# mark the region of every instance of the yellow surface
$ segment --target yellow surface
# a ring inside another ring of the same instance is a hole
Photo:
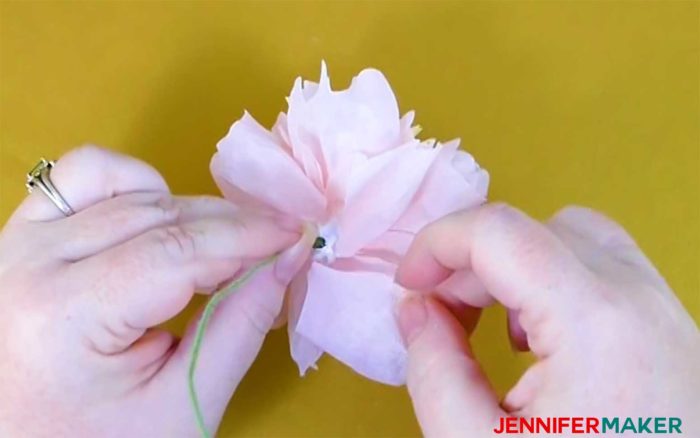
[[[404,110],[415,108],[426,135],[446,139],[458,137],[492,174],[492,198],[509,201],[542,219],[569,202],[602,209],[627,227],[655,262],[697,321],[700,317],[700,211],[699,2],[554,2],[442,3],[432,2],[324,3],[312,1],[246,4],[218,2],[0,3],[0,221],[4,220],[23,196],[23,174],[40,156],[57,157],[73,146],[89,141],[133,154],[154,164],[179,193],[216,193],[207,168],[216,142],[245,108],[269,126],[284,103],[295,75],[317,78],[321,59],[327,59],[335,86],[344,86],[362,67],[375,66],[386,72]],[[329,358],[321,361],[320,370],[300,380],[288,355],[285,333],[274,333],[225,415],[221,436],[415,436],[419,433],[405,391],[368,382]],[[488,311],[476,335],[476,350],[501,394],[527,365],[527,356],[513,357],[506,342],[503,313]]]

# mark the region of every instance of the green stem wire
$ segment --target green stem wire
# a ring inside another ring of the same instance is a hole
[[[194,379],[196,368],[198,361],[204,335],[206,328],[214,312],[219,304],[253,277],[258,271],[274,262],[279,255],[274,255],[264,260],[250,268],[239,277],[220,290],[214,293],[206,305],[197,325],[190,358],[188,377],[189,395],[191,404],[195,413],[197,425],[201,436],[204,438],[211,438],[211,434],[207,430],[200,404],[196,391]]]

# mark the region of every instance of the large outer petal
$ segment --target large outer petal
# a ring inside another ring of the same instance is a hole
[[[437,150],[418,143],[413,142],[399,148],[389,151],[370,159],[354,170],[347,182],[345,193],[345,204],[338,220],[338,241],[335,246],[338,257],[348,257],[353,255],[367,244],[376,239],[393,225],[404,214],[422,183],[427,171],[437,155]]]
[[[358,271],[342,271],[314,262],[308,275],[308,287],[303,309],[296,327],[297,331],[317,346],[366,377],[388,384],[402,385],[405,381],[406,351],[399,334],[394,315],[394,308],[403,291],[393,281],[393,277],[382,272]]]
[[[348,89],[336,92],[332,91],[324,62],[322,66],[321,77],[318,84],[297,80],[290,94],[287,127],[294,155],[314,181],[318,178],[317,162],[320,166],[323,185],[341,162],[346,153],[361,153],[371,156],[397,146],[399,141],[400,129],[398,106],[392,90],[382,73],[373,69],[363,70],[352,82]]]
[[[232,193],[234,187],[240,192],[237,200],[253,198],[295,218],[313,220],[322,216],[325,210],[325,199],[304,173],[292,157],[284,150],[284,146],[278,143],[279,139],[259,125],[249,114],[245,113],[242,119],[233,124],[229,132],[217,145],[218,151],[213,157],[211,166],[214,177],[220,187]]]
[[[479,167],[471,155],[463,151],[458,150],[459,141],[453,141],[437,147],[439,153],[408,209],[391,229],[411,232],[415,233],[429,223],[457,210],[473,207],[486,201],[489,178],[488,173]]]
[[[303,335],[297,331],[297,326],[306,297],[307,285],[306,269],[302,269],[302,274],[297,276],[292,282],[289,289],[289,294],[287,298],[288,323],[287,327],[290,345],[290,351],[292,358],[297,364],[300,374],[303,376],[309,368],[315,368],[316,362],[324,352]]]
[[[383,258],[397,264],[406,252],[417,231],[429,223],[454,211],[483,203],[486,198],[488,183],[488,174],[478,166],[470,154],[457,150],[458,142],[454,141],[438,147],[440,153],[433,163],[409,207],[396,224],[377,238],[363,247],[360,254]],[[452,281],[449,285],[456,284]]]

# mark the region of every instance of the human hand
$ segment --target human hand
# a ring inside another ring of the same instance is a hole
[[[0,367],[0,436],[71,436],[168,437],[196,435],[196,425],[187,392],[187,365],[194,323],[181,341],[156,326],[178,314],[188,303],[196,290],[211,290],[234,275],[244,262],[265,257],[292,245],[300,234],[279,229],[273,219],[241,212],[222,199],[211,197],[173,197],[162,178],[153,168],[135,159],[90,146],[69,152],[54,167],[51,180],[77,213],[67,218],[41,193],[32,193],[16,211],[0,234]],[[285,286],[295,270],[297,244],[272,266],[268,275],[259,275],[220,306],[206,333],[195,380],[209,429],[214,431],[233,392],[256,355],[281,306]]]
[[[658,272],[621,226],[594,211],[573,207],[564,209],[543,225],[507,205],[487,205],[474,210],[456,213],[425,228],[416,238],[397,272],[397,281],[410,290],[431,292],[455,270],[468,270],[468,287],[443,299],[480,306],[493,298],[509,309],[509,331],[514,345],[532,351],[539,361],[529,368],[500,404],[471,352],[463,326],[432,294],[416,293],[399,306],[399,324],[408,347],[409,360],[407,384],[421,428],[428,437],[469,436],[491,436],[503,417],[622,417],[634,417],[680,417],[683,433],[700,437],[700,423],[696,414],[700,408],[700,336],[697,327]]]

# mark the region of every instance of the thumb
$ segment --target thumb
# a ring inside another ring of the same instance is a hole
[[[474,358],[466,341],[466,333],[457,320],[438,301],[418,295],[410,297],[400,304],[398,314],[399,327],[408,351],[407,386],[416,414],[424,435],[428,437],[475,436],[488,436],[498,424],[498,418],[506,414],[499,407],[496,396]]]
[[[233,393],[257,355],[267,334],[280,310],[287,285],[305,263],[311,251],[312,243],[306,233],[296,244],[281,254],[274,264],[263,267],[253,275],[217,307],[204,335],[195,376],[195,383],[198,399],[209,430],[215,430]],[[186,387],[185,375],[190,361],[198,317],[191,322],[182,341],[165,371],[174,375],[184,396]],[[181,397],[178,402],[185,401],[189,404],[188,397]],[[189,424],[195,425],[193,416]]]

